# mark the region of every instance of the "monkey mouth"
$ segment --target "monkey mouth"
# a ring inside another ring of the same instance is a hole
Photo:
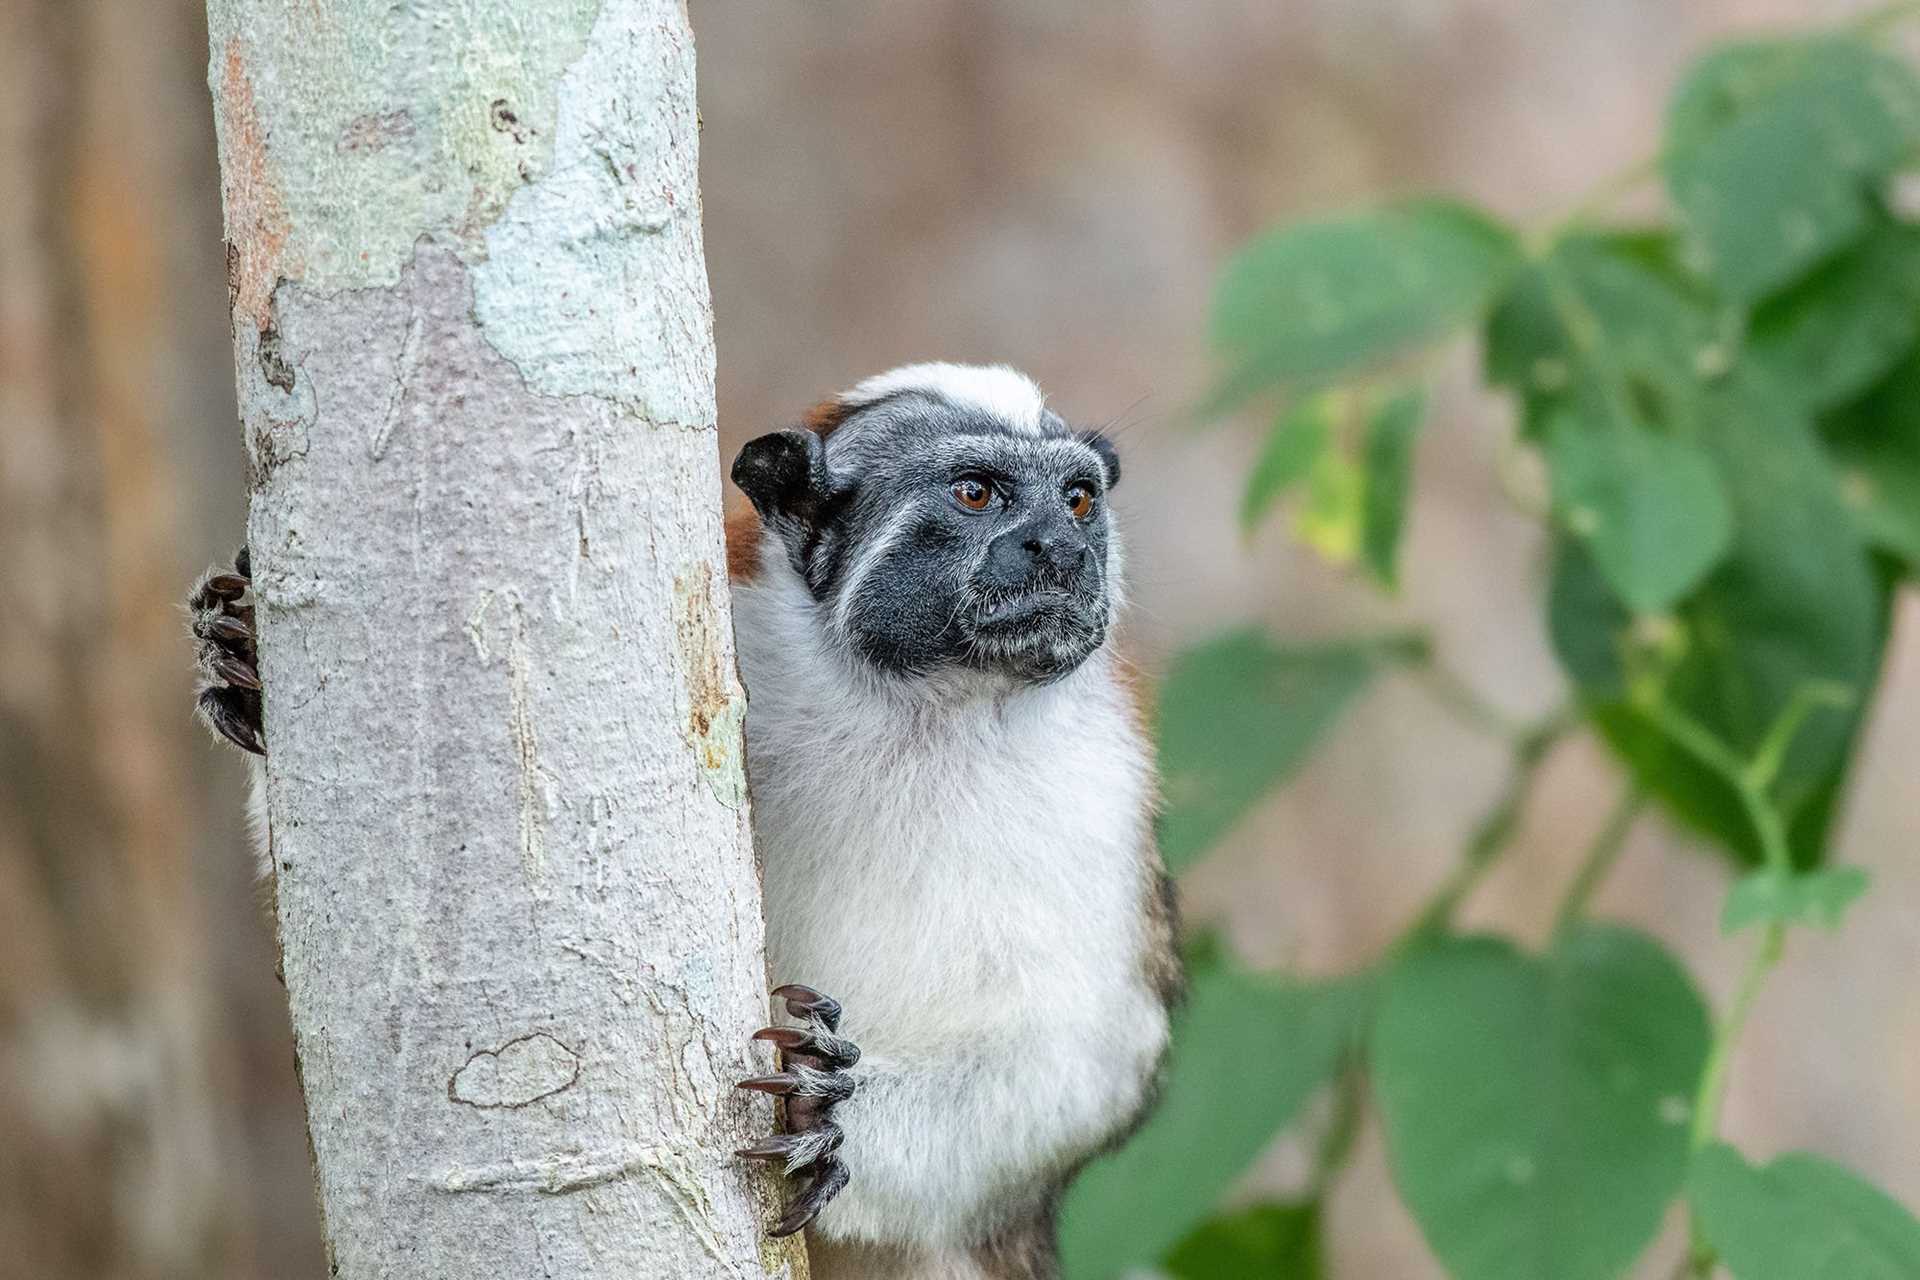
[[[1103,640],[1107,623],[1105,599],[1100,595],[1048,583],[1012,592],[993,592],[978,601],[966,623],[966,659],[971,665],[1001,670],[1039,683],[1057,679],[1074,670]]]
[[[976,616],[977,627],[983,631],[1010,628],[1056,619],[1067,610],[1072,601],[1072,592],[1059,588],[1047,587],[1029,590],[987,602]]]

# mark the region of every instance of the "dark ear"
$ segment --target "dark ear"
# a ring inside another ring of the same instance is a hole
[[[758,437],[742,447],[731,468],[731,479],[745,493],[763,519],[787,518],[809,523],[827,494],[827,480],[822,442],[814,432],[806,430],[785,430]]]
[[[1089,430],[1078,433],[1078,439],[1093,449],[1101,458],[1104,466],[1106,488],[1111,489],[1116,486],[1120,478],[1121,470],[1119,458],[1116,448],[1110,439],[1100,432]]]

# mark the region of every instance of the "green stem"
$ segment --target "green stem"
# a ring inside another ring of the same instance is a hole
[[[1784,952],[1786,926],[1778,921],[1769,923],[1742,976],[1726,1015],[1717,1029],[1696,1093],[1690,1129],[1690,1148],[1697,1151],[1712,1142],[1716,1136],[1731,1061],[1759,991],[1769,973],[1779,962]]]
[[[1776,921],[1768,924],[1741,977],[1732,1002],[1713,1039],[1693,1102],[1689,1141],[1690,1150],[1697,1153],[1716,1139],[1732,1060],[1762,985],[1784,955],[1786,924]],[[1710,1277],[1716,1260],[1715,1252],[1702,1236],[1696,1216],[1690,1224],[1690,1265],[1694,1276]]]
[[[1657,699],[1644,706],[1667,736],[1725,779],[1735,792],[1760,844],[1764,865],[1775,872],[1791,873],[1792,856],[1785,822],[1769,793],[1792,742],[1812,710],[1825,706],[1851,705],[1852,690],[1826,682],[1812,682],[1796,691],[1768,729],[1752,760],[1744,760],[1714,732]],[[1690,1127],[1690,1150],[1697,1152],[1716,1139],[1731,1064],[1759,991],[1784,954],[1787,925],[1779,921],[1769,922],[1741,977],[1726,1015],[1717,1027],[1694,1098]],[[1716,1261],[1715,1252],[1700,1233],[1697,1217],[1690,1225],[1689,1265],[1695,1277],[1710,1277]]]
[[[1308,1197],[1317,1200],[1323,1197],[1349,1158],[1361,1127],[1366,1085],[1366,1067],[1359,1054],[1355,1053],[1343,1067],[1335,1086],[1334,1109],[1316,1153],[1315,1165],[1308,1183]]]
[[[1636,783],[1630,783],[1622,793],[1601,830],[1590,847],[1556,914],[1555,933],[1564,936],[1584,915],[1589,901],[1616,863],[1626,844],[1626,840],[1645,801],[1645,791]]]
[[[1415,678],[1438,705],[1455,714],[1466,726],[1488,735],[1516,742],[1526,737],[1535,727],[1502,710],[1486,700],[1456,673],[1431,656],[1414,667]]]
[[[1658,701],[1642,706],[1666,736],[1722,778],[1734,790],[1759,843],[1765,865],[1776,870],[1791,870],[1791,853],[1784,824],[1765,790],[1778,765],[1764,766],[1764,752],[1752,762],[1744,761],[1713,732],[1684,714]],[[1779,736],[1777,730],[1795,710],[1791,702],[1766,736],[1769,743]],[[1804,715],[1796,715],[1794,727]]]
[[[1659,176],[1662,154],[1656,153],[1638,159],[1628,165],[1605,176],[1589,187],[1562,212],[1545,221],[1528,239],[1536,253],[1543,253],[1567,235],[1585,227],[1625,197]]]
[[[1577,724],[1576,716],[1563,707],[1515,736],[1508,780],[1499,797],[1476,825],[1458,863],[1390,949],[1396,951],[1447,930],[1459,905],[1511,845],[1521,815],[1548,754]]]
[[[1753,790],[1763,793],[1769,789],[1777,777],[1793,740],[1809,715],[1820,708],[1843,710],[1851,707],[1856,699],[1850,686],[1831,681],[1814,680],[1795,688],[1786,706],[1776,718],[1744,773]]]

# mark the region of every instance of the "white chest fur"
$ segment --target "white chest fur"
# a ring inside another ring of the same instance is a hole
[[[980,1139],[1025,1149],[1004,1154],[1038,1174],[1082,1155],[1135,1109],[1166,1039],[1165,1014],[1143,978],[1150,757],[1106,648],[1054,685],[981,690],[977,675],[946,686],[877,677],[852,665],[822,633],[803,585],[781,565],[735,593],[741,663],[749,695],[749,766],[764,881],[772,980],[806,983],[843,1001],[845,1033],[875,1062],[906,1064],[952,1061],[994,1093],[1029,1092],[1006,1106],[1033,1112],[1004,1117],[983,1104]],[[884,1238],[881,1220],[907,1203],[876,1204],[857,1174],[837,1217],[862,1235]],[[962,1204],[943,1215],[958,1231],[979,1218],[980,1206]],[[983,1182],[1013,1179],[1006,1162],[982,1163]]]

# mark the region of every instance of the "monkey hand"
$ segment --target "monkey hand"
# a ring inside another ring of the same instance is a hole
[[[197,714],[211,729],[245,751],[259,755],[265,754],[261,691],[254,637],[254,607],[238,603],[251,587],[249,555],[243,546],[229,571],[208,573],[196,585],[187,600],[202,681],[196,704]]]
[[[806,1028],[770,1027],[756,1032],[753,1038],[774,1043],[780,1052],[782,1072],[743,1080],[738,1087],[772,1094],[784,1100],[785,1131],[738,1151],[740,1157],[781,1162],[786,1175],[811,1179],[769,1234],[781,1238],[803,1229],[848,1184],[848,1168],[835,1156],[844,1135],[832,1118],[833,1107],[853,1094],[855,1082],[845,1071],[860,1059],[858,1047],[836,1034],[842,1010],[838,1002],[804,985],[785,985],[774,990],[771,996],[784,1000],[789,1015],[806,1020]]]

